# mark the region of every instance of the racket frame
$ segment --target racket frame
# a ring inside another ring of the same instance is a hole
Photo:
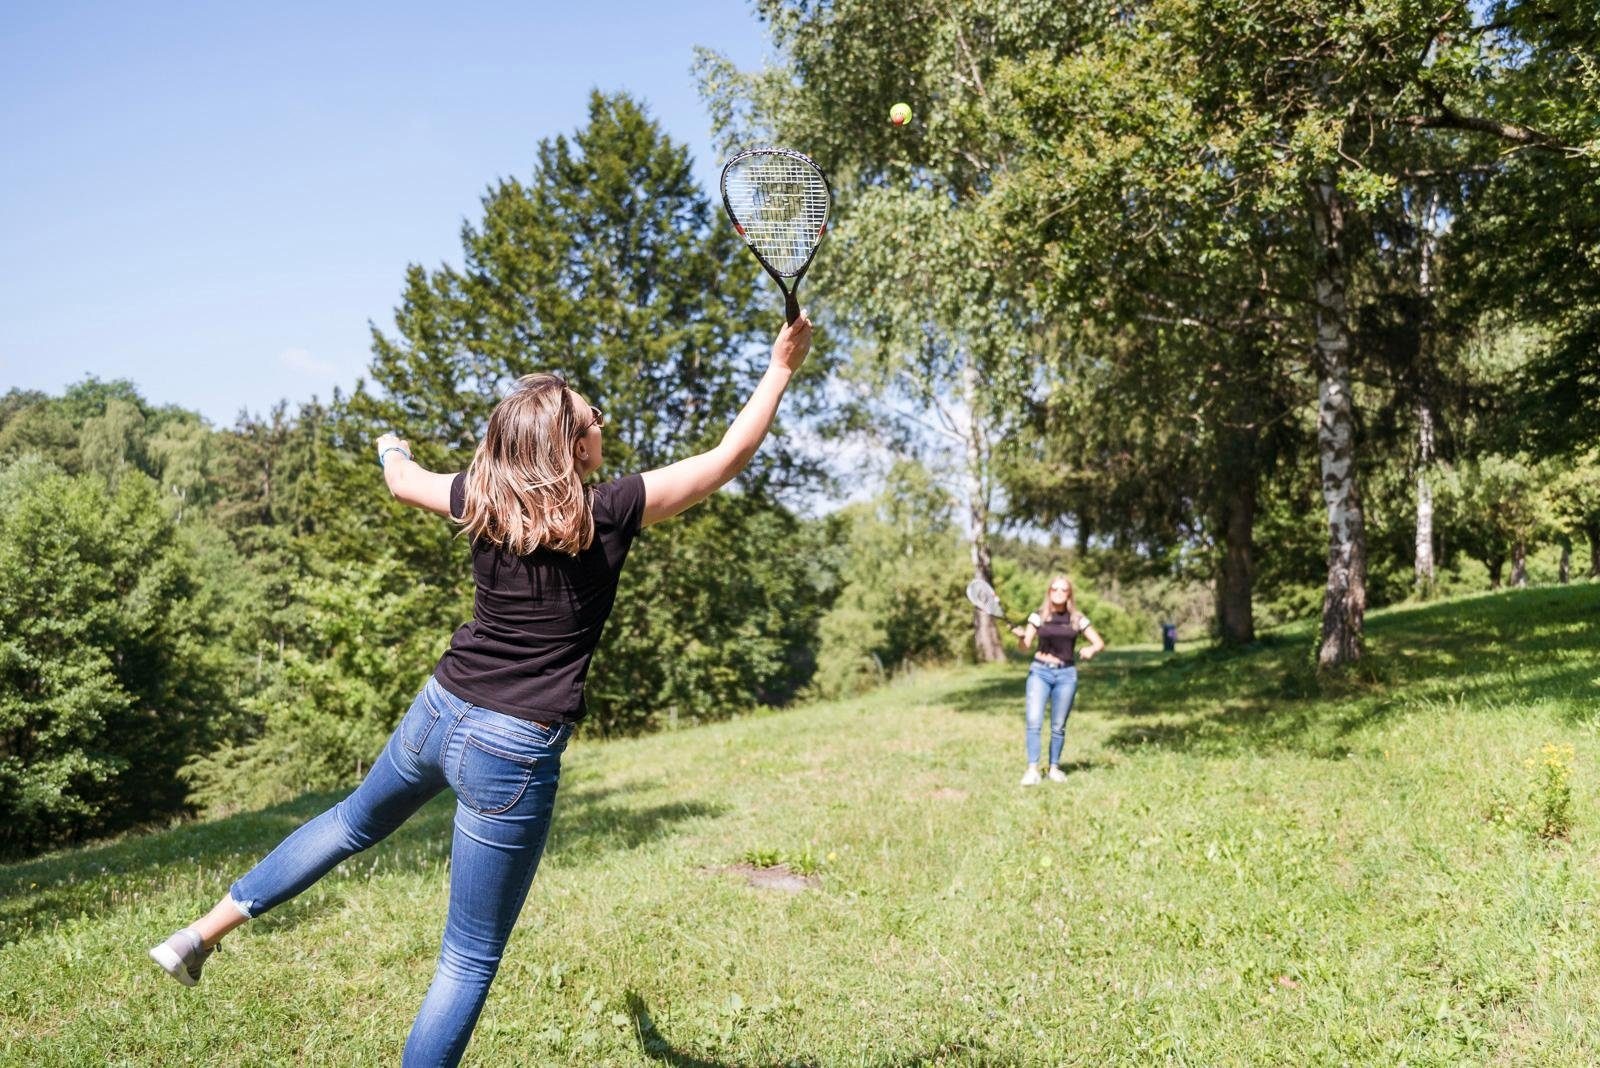
[[[809,268],[828,226],[827,217],[818,232],[804,263],[795,271],[786,275],[775,268],[749,239],[730,202],[727,185],[728,175],[735,166],[753,157],[764,156],[781,156],[797,161],[810,168],[821,180],[827,195],[827,215],[832,216],[833,191],[825,173],[811,158],[795,150],[776,147],[758,147],[741,151],[726,162],[719,177],[719,188],[726,213],[736,232],[764,269],[778,285],[784,296],[786,322],[792,324],[799,318],[800,310],[796,294],[799,283]],[[793,285],[786,284],[785,278],[793,279]]]
[[[1012,620],[1005,612],[998,598],[998,594],[989,583],[985,582],[981,579],[975,578],[966,586],[966,595],[970,603],[976,608],[993,618],[1001,620],[1011,626],[1025,626],[1030,624],[1032,620],[1026,620],[1019,622]],[[980,586],[987,590],[994,599],[995,607],[1000,608],[998,612],[990,609],[986,604],[981,601],[976,589]]]

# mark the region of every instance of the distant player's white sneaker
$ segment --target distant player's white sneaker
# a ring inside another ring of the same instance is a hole
[[[1058,766],[1053,765],[1049,768],[1047,776],[1050,781],[1055,782],[1067,782],[1068,776]]]
[[[1041,777],[1037,767],[1030,765],[1022,776],[1020,784],[1023,786],[1032,786],[1041,783]]]

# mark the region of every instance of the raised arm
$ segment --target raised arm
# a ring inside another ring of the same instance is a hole
[[[451,473],[436,473],[427,470],[411,459],[409,445],[406,441],[391,433],[384,433],[376,442],[385,482],[392,496],[404,504],[426,510],[445,517],[450,517],[450,490],[455,475]]]
[[[794,323],[784,326],[773,346],[771,363],[757,387],[716,448],[642,475],[646,501],[641,525],[648,526],[675,515],[701,501],[741,472],[760,446],[770,427],[782,396],[794,372],[803,364],[810,347],[812,326],[804,312]]]

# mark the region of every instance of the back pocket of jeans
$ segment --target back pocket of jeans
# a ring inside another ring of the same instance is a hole
[[[403,718],[400,729],[402,742],[408,750],[415,754],[420,754],[422,749],[438,720],[440,714],[424,691]]]
[[[463,800],[479,814],[490,815],[505,812],[515,805],[525,791],[532,777],[536,758],[507,751],[491,745],[474,736],[468,736],[462,748],[458,769],[456,789]]]

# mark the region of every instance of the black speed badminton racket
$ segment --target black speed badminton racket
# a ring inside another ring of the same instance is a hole
[[[981,579],[974,578],[966,587],[966,595],[973,605],[987,614],[1012,626],[1020,626],[1034,622],[1031,618],[1022,622],[1017,622],[1010,619],[1004,611],[997,593],[990,584]]]
[[[784,293],[786,322],[793,323],[800,315],[796,291],[826,230],[832,199],[831,189],[821,169],[810,158],[798,152],[781,148],[756,148],[739,153],[727,162],[721,173],[720,185],[724,206],[734,226],[764,268]]]

